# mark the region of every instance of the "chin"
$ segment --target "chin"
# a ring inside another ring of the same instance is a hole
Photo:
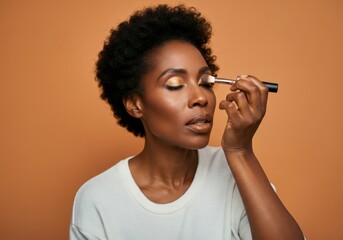
[[[187,142],[184,147],[184,148],[189,149],[195,150],[203,148],[207,146],[209,142],[209,136],[206,136],[206,137],[194,139],[187,141]]]

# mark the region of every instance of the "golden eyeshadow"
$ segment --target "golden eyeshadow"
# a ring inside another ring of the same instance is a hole
[[[185,82],[182,78],[178,77],[172,77],[168,79],[165,83],[166,86],[176,87],[177,86],[184,85],[185,83]]]

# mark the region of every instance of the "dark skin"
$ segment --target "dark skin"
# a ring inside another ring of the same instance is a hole
[[[212,89],[198,83],[201,76],[210,73],[205,61],[198,50],[188,43],[180,41],[171,41],[166,43],[153,53],[153,60],[154,64],[149,72],[142,78],[143,94],[124,100],[127,111],[133,116],[141,119],[146,133],[144,150],[128,162],[131,172],[137,184],[146,197],[156,203],[168,203],[174,201],[184,194],[191,184],[195,174],[198,162],[197,149],[204,147],[208,144],[216,101]],[[268,96],[268,89],[256,78],[252,76],[240,76],[240,80],[230,87],[232,92],[227,95],[226,100],[220,102],[219,108],[226,111],[228,116],[228,121],[223,134],[222,146],[229,165],[236,181],[247,212],[254,240],[283,239],[303,239],[302,232],[297,224],[285,208],[273,190],[253,151],[252,142],[253,137],[265,114]]]
[[[152,201],[158,203],[166,203],[174,201],[184,194],[192,183],[198,162],[196,149],[205,147],[208,143],[212,126],[212,120],[205,124],[192,125],[187,123],[193,119],[202,116],[212,119],[216,102],[215,96],[212,89],[197,84],[202,75],[211,73],[200,53],[193,48],[189,48],[189,44],[177,42],[171,42],[153,54],[156,63],[149,72],[142,79],[144,91],[143,96],[135,96],[134,101],[130,100],[125,102],[129,113],[142,120],[146,133],[144,150],[129,162],[132,175],[144,194]],[[188,66],[190,61],[194,62],[193,66]],[[188,54],[179,54],[183,52]]]

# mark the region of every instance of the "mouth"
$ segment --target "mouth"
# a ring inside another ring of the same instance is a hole
[[[205,134],[209,133],[211,131],[212,125],[212,116],[209,114],[202,115],[202,114],[196,116],[186,123],[186,127],[190,130],[196,133]]]

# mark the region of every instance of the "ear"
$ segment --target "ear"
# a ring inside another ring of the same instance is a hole
[[[141,98],[138,95],[134,94],[136,95],[131,95],[127,97],[123,98],[123,103],[125,107],[127,112],[133,117],[138,118],[142,118],[143,115],[142,110],[142,102]]]

